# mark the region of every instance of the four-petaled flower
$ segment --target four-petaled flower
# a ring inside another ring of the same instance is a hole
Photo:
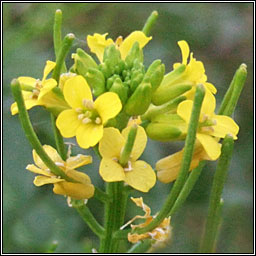
[[[44,101],[43,100],[44,96],[50,92],[57,84],[56,80],[52,79],[53,78],[47,79],[46,79],[49,73],[55,68],[56,64],[56,63],[51,61],[47,61],[45,66],[42,80],[37,79],[30,77],[18,77],[18,80],[21,86],[22,90],[22,94],[24,99],[25,105],[28,110],[35,106],[40,105],[44,105]],[[16,102],[11,105],[11,111],[12,115],[14,115],[18,113],[18,109],[17,104]]]
[[[220,156],[221,150],[221,144],[218,143],[219,138],[224,138],[228,134],[232,135],[234,139],[237,139],[237,135],[239,130],[238,126],[233,119],[227,116],[221,115],[216,115],[214,112],[216,105],[216,101],[214,96],[207,89],[205,95],[205,96],[202,104],[199,121],[196,137],[203,147],[206,153],[211,160],[216,160]],[[177,110],[177,114],[186,122],[187,126],[189,122],[193,104],[193,100],[185,100],[179,104]]]
[[[94,194],[94,188],[88,175],[82,172],[76,171],[75,169],[88,164],[92,162],[92,157],[90,156],[80,154],[76,156],[70,157],[64,162],[55,149],[48,145],[42,146],[48,155],[55,163],[67,176],[76,182],[71,182],[61,178],[52,173],[49,169],[43,162],[34,149],[33,152],[33,158],[36,165],[30,164],[25,168],[34,173],[39,174],[39,176],[36,176],[33,183],[37,186],[41,186],[47,184],[54,184],[53,192],[56,194],[67,196],[78,200],[91,198]]]
[[[152,39],[152,37],[148,37],[141,31],[134,31],[123,40],[121,35],[118,37],[115,42],[110,38],[106,39],[106,37],[108,33],[103,34],[103,35],[96,33],[95,32],[93,36],[89,35],[87,37],[87,42],[91,52],[95,53],[101,63],[103,61],[103,57],[104,51],[106,47],[114,43],[119,50],[122,58],[124,60],[135,42],[137,41],[139,44],[141,49],[142,48]]]
[[[144,130],[141,126],[138,126],[137,134],[135,140],[130,157],[130,159],[127,164],[127,166],[123,166],[119,163],[120,155],[121,154],[128,136],[131,127],[125,128],[120,134],[119,130],[111,127],[106,129],[105,127],[103,137],[99,144],[99,151],[103,158],[102,159],[100,165],[100,174],[104,181],[108,182],[123,181],[132,187],[140,191],[144,192],[148,192],[155,184],[156,180],[156,176],[153,170],[150,165],[145,162],[140,160],[138,162],[137,160],[143,152],[147,142],[147,138],[146,134]]]
[[[76,76],[67,80],[64,86],[63,92],[65,99],[72,109],[63,110],[59,115],[56,121],[56,124],[63,137],[69,138],[75,136],[80,147],[87,148],[94,146],[99,142],[103,135],[103,126],[108,120],[115,117],[120,112],[122,105],[118,95],[112,92],[108,92],[101,95],[94,102],[90,88],[85,79],[81,76]]]

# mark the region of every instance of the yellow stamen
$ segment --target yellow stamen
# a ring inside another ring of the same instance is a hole
[[[87,124],[91,122],[92,120],[89,118],[87,117],[83,119],[82,122],[83,124]]]
[[[99,117],[97,117],[95,121],[96,124],[101,124],[101,118]]]
[[[84,99],[83,100],[83,105],[88,109],[93,110],[94,108],[94,104],[92,100]]]

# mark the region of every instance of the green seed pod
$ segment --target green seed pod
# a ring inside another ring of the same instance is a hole
[[[89,68],[97,68],[97,64],[96,63],[90,55],[89,55],[80,48],[78,48],[76,52],[77,52],[76,54],[72,54],[72,58],[74,59],[75,63],[73,67],[77,74],[79,74],[83,76],[85,75]]]
[[[152,86],[152,91],[154,92],[160,85],[164,77],[165,69],[165,65],[163,64],[161,64],[161,60],[155,60],[149,67],[145,75],[145,78],[149,78]]]
[[[123,84],[120,78],[116,78],[109,91],[111,92],[115,92],[119,97],[122,103],[122,105],[124,105],[127,99],[128,95],[128,91],[127,87],[123,86]]]
[[[105,78],[103,74],[100,70],[92,68],[90,68],[86,74],[85,77],[89,85],[92,89],[93,94],[97,97],[106,91],[105,86]]]
[[[148,82],[142,82],[137,88],[128,100],[126,106],[125,105],[125,110],[127,114],[132,116],[135,115],[140,115],[144,114],[147,110],[151,102],[151,91],[152,93],[151,84]]]
[[[140,61],[138,62],[143,62],[143,53],[139,46],[139,43],[136,41],[133,45],[126,57],[125,60],[126,65],[127,63],[127,68],[131,69],[133,65],[135,59],[137,59]]]
[[[184,139],[184,136],[182,135],[182,131],[178,128],[169,124],[165,123],[150,123],[146,128],[146,132],[149,137],[151,139],[163,142],[179,140]]]

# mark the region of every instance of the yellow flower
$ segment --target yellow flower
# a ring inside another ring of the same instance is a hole
[[[103,125],[111,118],[113,118],[121,111],[122,105],[118,95],[112,92],[108,92],[101,95],[93,103],[92,93],[85,79],[80,75],[71,78],[67,80],[64,86],[63,92],[65,99],[72,109],[63,110],[59,115],[56,121],[56,124],[63,137],[69,138],[75,136],[80,147],[84,148],[88,148],[97,144],[103,135]]]
[[[176,69],[182,64],[186,65],[186,68],[181,78],[180,76],[180,79],[184,81],[188,81],[194,85],[200,84],[204,84],[207,90],[208,88],[214,95],[217,91],[213,84],[206,82],[207,80],[207,76],[205,75],[205,71],[203,63],[201,61],[197,61],[193,56],[193,55],[192,51],[191,54],[190,51],[188,43],[184,40],[178,42],[178,44],[181,50],[182,56],[182,63],[175,63],[173,66],[174,70]],[[190,53],[190,60],[188,64],[188,62],[189,53]]]
[[[184,149],[182,149],[182,150],[175,153],[159,160],[156,164],[156,168],[158,180],[164,183],[168,183],[174,181],[177,177],[180,170],[180,167],[183,155]],[[211,160],[207,154],[206,153],[204,149],[198,141],[195,146],[195,147],[192,159],[189,170],[191,171],[197,167],[200,161],[205,160]]]
[[[168,217],[163,220],[158,227],[149,232],[143,233],[145,234],[141,234],[133,233],[135,234],[129,233],[128,236],[128,241],[132,243],[137,243],[138,241],[150,238],[154,240],[159,244],[159,243],[163,243],[168,240],[170,239],[171,234],[170,217]],[[142,216],[138,215],[133,218],[127,223],[123,226],[120,228],[122,229],[137,219],[145,219],[145,222],[137,225],[131,225],[132,231],[136,228],[141,228],[145,227],[153,220],[155,216],[151,216],[151,211],[149,207],[145,204],[144,205],[143,199],[142,197],[138,198],[132,198],[131,196],[131,200],[139,207],[142,208],[145,213],[144,216]]]
[[[141,31],[134,31],[128,36],[123,40],[121,36],[118,37],[115,42],[110,38],[106,39],[106,37],[108,33],[103,34],[103,35],[96,33],[93,36],[89,35],[87,37],[87,42],[91,52],[95,53],[101,63],[103,60],[104,49],[108,46],[114,43],[119,50],[121,54],[121,58],[124,60],[135,42],[137,41],[139,44],[141,49],[142,48],[152,39],[152,37],[148,37]]]
[[[148,192],[155,184],[156,180],[156,176],[153,170],[150,165],[145,162],[140,160],[138,161],[136,160],[140,157],[144,150],[147,142],[147,137],[145,132],[142,127],[138,126],[137,134],[135,140],[132,150],[130,158],[126,167],[121,166],[119,162],[120,155],[127,139],[131,127],[128,127],[123,130],[121,135],[118,129],[112,128],[105,128],[103,137],[99,144],[99,151],[103,158],[102,159],[100,165],[100,174],[104,181],[108,182],[123,181],[132,187],[140,191],[144,192]]]
[[[26,109],[30,109],[35,106],[40,105],[44,105],[43,99],[45,95],[49,93],[55,86],[56,88],[57,83],[54,79],[50,78],[51,79],[46,79],[49,73],[53,70],[56,65],[56,63],[51,61],[47,61],[45,66],[42,80],[37,79],[30,77],[19,77],[18,80],[20,84],[22,89],[22,93],[25,103]],[[14,115],[18,113],[18,109],[17,104],[16,102],[11,105],[11,111],[12,115]]]
[[[41,186],[47,184],[54,184],[53,192],[56,194],[72,197],[71,198],[79,200],[84,199],[88,199],[94,195],[94,187],[91,183],[89,176],[84,173],[74,170],[76,168],[83,166],[92,162],[91,156],[82,155],[80,154],[74,157],[70,157],[65,161],[63,161],[55,149],[48,145],[44,145],[43,147],[47,154],[55,163],[59,168],[61,168],[66,175],[76,181],[76,183],[68,181],[57,176],[51,172],[43,162],[34,149],[33,152],[33,158],[36,165],[31,164],[26,167],[26,169],[34,173],[39,174],[39,176],[36,176],[33,183],[37,186]]]
[[[171,99],[175,98],[181,95],[187,96],[187,99],[193,99],[195,91],[195,86],[199,84],[204,84],[206,89],[210,91],[211,93],[215,94],[217,91],[213,84],[207,82],[207,77],[205,74],[205,70],[204,65],[201,61],[197,61],[193,56],[192,51],[190,54],[189,44],[184,40],[177,42],[181,50],[182,56],[182,63],[175,63],[173,66],[173,71],[165,75],[160,85],[154,93],[152,97],[153,104],[160,105],[167,102]],[[189,53],[190,55],[190,61],[188,62]],[[180,70],[181,66],[185,67]]]
[[[228,134],[232,135],[234,139],[237,139],[237,136],[239,129],[238,125],[234,121],[233,119],[227,116],[221,115],[216,115],[214,112],[216,105],[216,101],[214,97],[207,89],[205,95],[202,105],[196,137],[197,139],[203,147],[206,153],[211,160],[215,160],[219,157],[220,153],[221,144],[217,143],[219,138],[224,138]],[[185,100],[179,104],[177,109],[177,113],[186,123],[188,125],[190,118],[191,113],[193,104],[193,100]]]

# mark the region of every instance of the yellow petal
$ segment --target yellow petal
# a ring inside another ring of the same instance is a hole
[[[68,79],[64,85],[64,89],[63,91],[65,99],[68,103],[73,109],[81,108],[84,109],[83,103],[83,99],[85,99],[92,100],[92,96],[90,88],[86,81],[81,75],[73,77],[69,79]]]
[[[197,133],[196,137],[202,145],[206,153],[209,157],[211,160],[215,160],[220,156],[221,150],[221,144],[218,143],[217,140],[212,137],[212,136],[200,133]]]
[[[46,65],[44,69],[43,77],[42,82],[44,82],[44,81],[50,72],[55,68],[56,64],[57,63],[48,60],[47,62],[46,60]]]
[[[182,64],[188,65],[187,64],[187,58],[188,60],[190,50],[189,47],[188,43],[184,40],[180,40],[182,41],[178,41],[178,44],[180,48],[182,55]]]
[[[141,31],[135,31],[125,38],[125,39],[122,43],[119,48],[121,54],[121,58],[124,59],[125,59],[128,53],[132,47],[133,45],[136,41],[138,42],[141,49],[152,39],[152,37],[148,37]]]
[[[25,77],[26,76],[22,77],[18,77],[18,80],[21,85],[24,84],[24,85],[28,85],[34,87],[37,80],[35,78],[29,77]]]
[[[28,165],[27,165],[26,169],[34,173],[49,177],[53,176],[53,174],[42,169],[35,166],[36,165],[30,164]]]
[[[132,162],[132,170],[130,171],[125,171],[125,182],[135,189],[143,192],[147,192],[154,186],[156,181],[156,177],[155,173],[151,167],[150,165],[143,161],[135,161],[137,162]]]
[[[96,145],[99,142],[103,135],[103,125],[98,125],[94,123],[87,123],[89,124],[84,124],[80,125],[76,131],[76,135],[77,141],[80,147],[85,148],[85,149]]]
[[[91,181],[90,177],[86,174],[85,173],[70,169],[66,169],[65,172],[66,175],[71,178],[79,182],[79,183],[86,184],[90,184],[91,182]]]
[[[81,122],[78,118],[78,114],[75,110],[71,109],[69,109],[62,111],[58,116],[56,121],[56,125],[60,131],[63,137],[69,138],[72,137],[76,135],[76,131],[81,124],[82,124]]]
[[[205,71],[203,63],[201,61],[197,61],[194,57],[193,59],[193,55],[191,52],[190,62],[187,67],[188,78],[186,78],[192,81],[192,82],[196,84],[203,83],[205,82],[207,78],[204,73],[205,73]]]
[[[213,94],[207,89],[205,90],[205,94],[201,109],[201,114],[200,119],[201,119],[202,119],[204,115],[208,115],[210,116],[214,114],[214,112],[216,105],[216,100]],[[202,121],[202,120],[199,120],[201,121]]]
[[[91,198],[94,194],[94,186],[91,184],[86,184],[74,183],[63,181],[65,182],[55,183],[54,185],[53,192],[56,194],[67,196],[70,196],[71,198],[79,200]]]
[[[40,100],[43,96],[49,92],[55,87],[57,86],[57,84],[56,80],[55,80],[51,78],[51,79],[46,80],[43,82],[43,86],[40,90],[39,97],[38,95],[38,100]]]
[[[46,184],[52,184],[64,181],[64,179],[61,179],[53,177],[40,176],[36,176],[33,183],[34,183],[35,186],[42,186]]]
[[[61,158],[56,150],[52,147],[48,145],[44,145],[43,148],[48,156],[50,157],[53,162],[62,163],[63,165],[64,161]],[[34,149],[32,152],[34,161],[36,165],[42,169],[48,169],[48,168],[44,163]]]
[[[140,157],[144,150],[146,146],[147,142],[147,136],[143,127],[139,126],[138,127],[137,132],[135,140],[131,154],[131,160],[134,161],[135,161]],[[126,127],[122,132],[122,134],[126,142],[131,127]]]
[[[99,144],[99,151],[102,157],[105,158],[119,158],[121,150],[124,145],[125,141],[124,137],[121,135],[118,129],[111,127],[107,128],[104,128],[103,135],[103,136]]]
[[[77,154],[79,155],[70,157],[66,160],[66,164],[67,168],[71,169],[75,169],[88,164],[92,163],[92,157],[88,155]]]
[[[211,127],[215,130],[212,132],[210,132],[210,135],[221,138],[223,138],[228,134],[232,135],[234,139],[237,139],[237,135],[239,130],[239,126],[237,125],[233,119],[227,116],[221,115],[216,115],[212,117],[218,123],[215,125]]]
[[[95,53],[101,63],[103,60],[104,49],[108,46],[114,43],[112,39],[108,38],[107,40],[106,37],[108,33],[103,34],[103,35],[96,33],[95,32],[93,36],[89,35],[87,37],[87,41],[88,47],[89,47],[91,52]]]
[[[186,101],[182,101],[178,106],[177,110],[177,114],[187,123],[189,123],[191,112],[192,112],[193,102],[192,100],[184,100]]]
[[[109,119],[114,117],[120,112],[122,108],[122,104],[117,94],[112,92],[108,92],[99,96],[94,103],[94,106],[97,111],[99,114],[102,120],[102,123],[105,124]]]
[[[208,82],[206,82],[205,85],[206,87],[211,93],[216,94],[217,92],[217,90],[214,85]]]
[[[99,172],[103,180],[107,182],[123,181],[125,178],[124,170],[120,164],[113,160],[109,158],[102,158],[100,165]]]
[[[28,110],[35,106],[40,105],[40,104],[37,99],[33,99],[31,98],[32,94],[31,92],[26,91],[22,91],[22,94],[23,96],[26,109]],[[11,114],[14,115],[18,113],[18,107],[16,102],[14,102],[11,106],[10,111],[11,109]]]

